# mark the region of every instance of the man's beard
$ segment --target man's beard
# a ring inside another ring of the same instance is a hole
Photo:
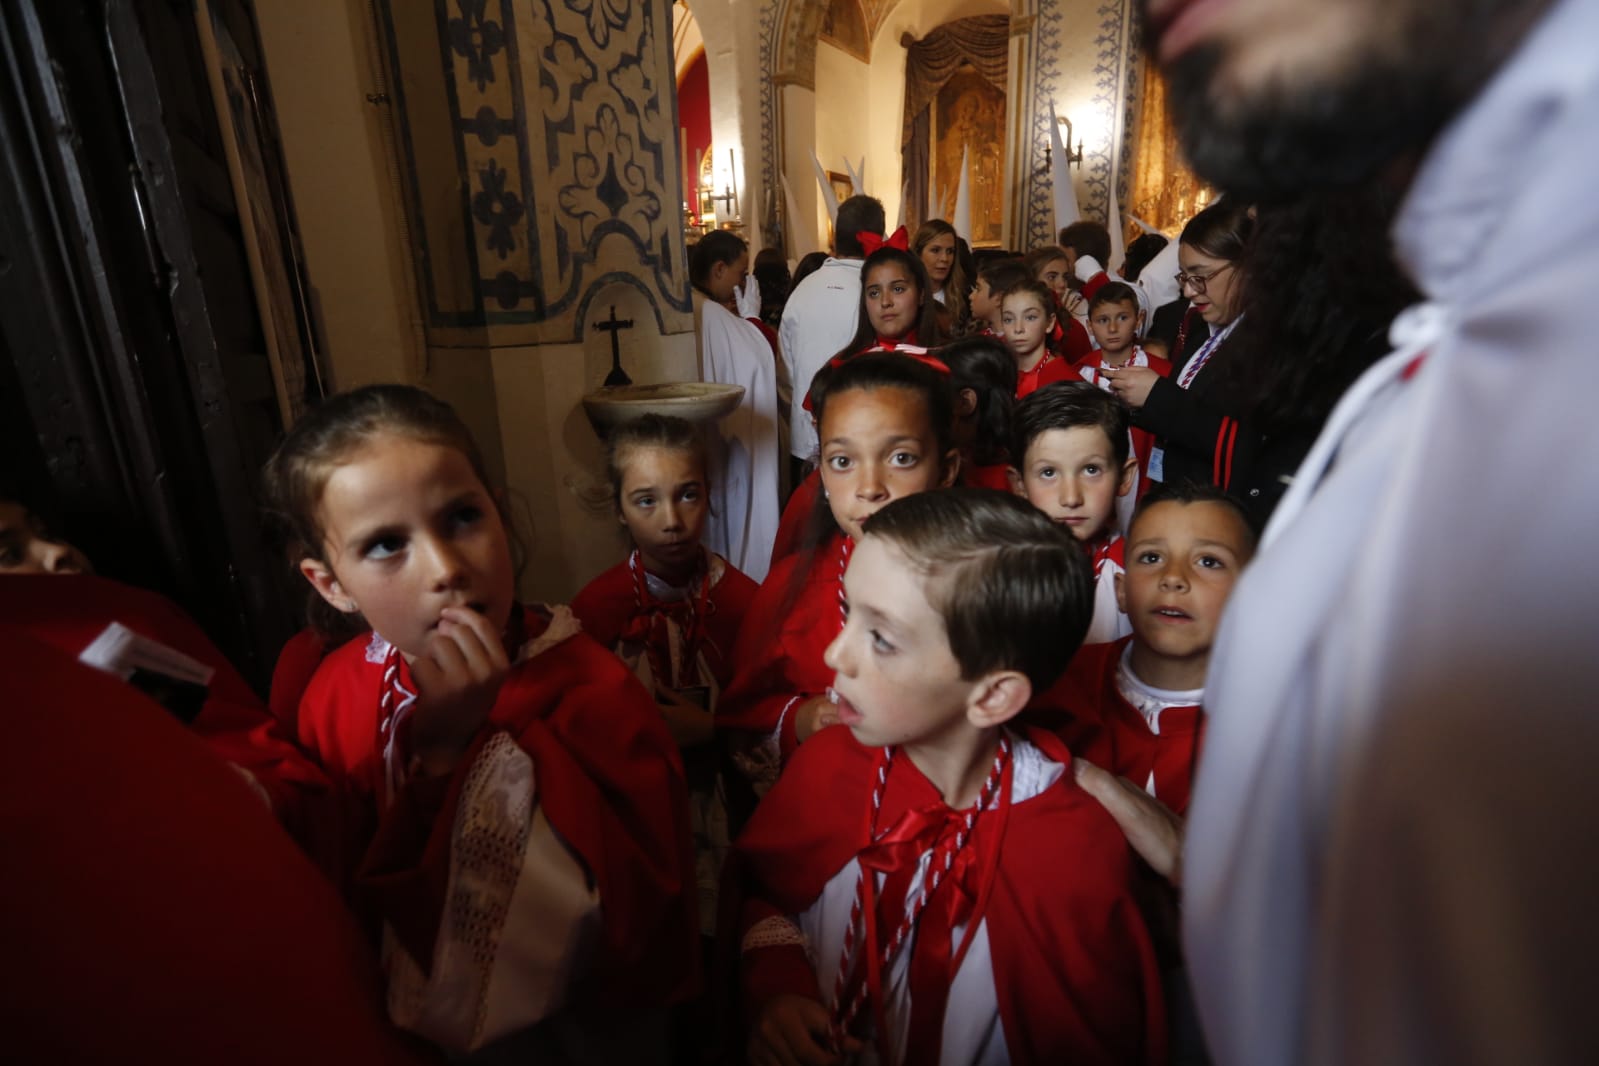
[[[1167,70],[1173,123],[1192,167],[1202,178],[1229,193],[1257,202],[1281,202],[1318,188],[1350,185],[1370,178],[1396,157],[1422,151],[1462,101],[1456,77],[1422,68],[1423,61],[1413,56],[1407,69],[1395,70],[1368,61],[1347,72],[1340,83],[1310,86],[1278,86],[1221,101],[1215,100],[1223,52],[1218,46],[1211,45],[1190,49]]]

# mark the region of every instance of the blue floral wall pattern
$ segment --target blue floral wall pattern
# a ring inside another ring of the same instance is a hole
[[[626,280],[647,296],[662,333],[690,330],[692,317],[681,221],[674,207],[680,194],[668,0],[437,0],[428,6],[384,0],[381,13],[396,100],[396,117],[430,332],[445,344],[452,329],[492,326],[494,343],[548,343],[581,339],[580,310],[600,285]]]

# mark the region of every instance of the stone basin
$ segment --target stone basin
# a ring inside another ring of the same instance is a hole
[[[740,403],[745,391],[742,386],[701,382],[676,382],[602,387],[585,395],[582,400],[585,411],[596,432],[603,438],[613,426],[650,414],[674,416],[698,423],[714,421],[733,411]]]

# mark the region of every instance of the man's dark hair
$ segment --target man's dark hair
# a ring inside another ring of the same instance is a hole
[[[1144,233],[1128,245],[1122,272],[1125,279],[1130,282],[1137,281],[1142,271],[1154,257],[1158,255],[1169,243],[1168,238],[1158,233]]]
[[[1096,259],[1104,269],[1111,270],[1115,265],[1109,263],[1111,244],[1109,232],[1104,224],[1088,220],[1082,220],[1061,228],[1057,242],[1060,246],[1071,250],[1079,257],[1087,255]]]
[[[690,280],[697,287],[702,287],[709,278],[715,265],[734,263],[747,252],[748,246],[743,239],[730,231],[718,229],[707,234],[694,245],[690,252]]]
[[[885,215],[882,203],[874,197],[863,195],[856,195],[848,198],[839,206],[834,229],[835,254],[841,258],[862,258],[865,252],[857,236],[861,231],[884,235]]]

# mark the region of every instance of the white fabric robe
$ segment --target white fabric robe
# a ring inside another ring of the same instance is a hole
[[[700,371],[703,381],[744,386],[745,392],[739,407],[721,420],[709,440],[712,512],[704,530],[704,543],[758,583],[765,578],[780,518],[780,450],[775,357],[765,336],[756,326],[696,292],[694,300]]]
[[[796,287],[786,302],[779,331],[781,355],[786,364],[793,389],[789,414],[791,422],[789,444],[792,455],[804,461],[816,457],[819,442],[809,412],[802,407],[816,372],[853,340],[857,328],[861,303],[861,259],[830,258]]]
[[[1599,276],[1599,212],[1592,147],[1599,135],[1599,0],[1558,0],[1474,101],[1430,148],[1396,224],[1396,248],[1429,299],[1394,325],[1400,353],[1374,368],[1347,395],[1279,508],[1260,554],[1235,590],[1213,655],[1206,697],[1211,716],[1194,797],[1185,860],[1185,936],[1194,989],[1217,1064],[1599,1062],[1599,1034],[1590,1017],[1599,987],[1599,769],[1599,671],[1593,610],[1599,603],[1599,417],[1592,292]],[[1416,349],[1428,354],[1411,378],[1401,372]]]

